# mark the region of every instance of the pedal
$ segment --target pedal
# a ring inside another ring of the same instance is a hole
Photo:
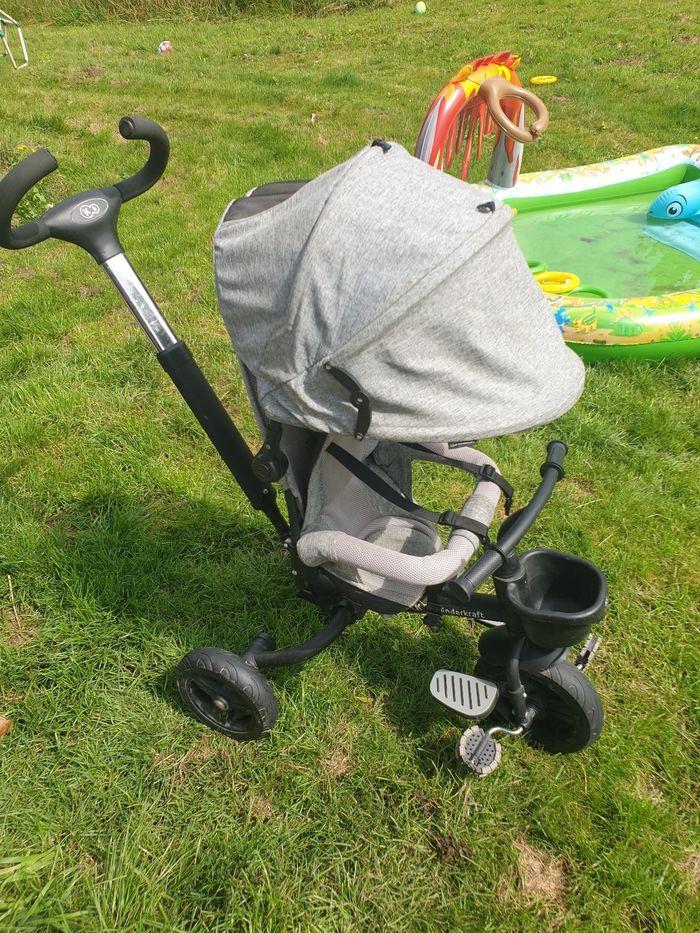
[[[471,719],[484,719],[493,711],[499,696],[499,691],[496,684],[482,678],[447,670],[438,670],[432,677],[430,685],[430,692],[432,696],[446,707]]]
[[[601,637],[590,635],[585,642],[581,649],[575,662],[575,667],[582,671],[586,668],[593,658],[601,643]]]
[[[501,746],[491,735],[478,726],[472,726],[463,733],[456,748],[457,757],[474,773],[480,777],[485,777],[493,772],[501,762]]]

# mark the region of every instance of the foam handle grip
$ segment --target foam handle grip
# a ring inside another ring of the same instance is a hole
[[[554,440],[548,444],[547,459],[540,469],[542,480],[538,489],[528,504],[516,513],[516,517],[504,524],[503,533],[499,534],[498,549],[487,548],[484,553],[471,567],[455,580],[445,584],[445,592],[459,605],[464,605],[473,595],[481,584],[504,565],[504,555],[510,554],[532,526],[549,499],[556,484],[564,475],[563,464],[568,448],[564,442]]]
[[[549,468],[555,468],[559,474],[559,480],[563,477],[564,473],[563,466],[564,459],[568,451],[568,447],[564,441],[554,440],[548,443],[547,454],[547,460],[542,466],[540,472],[543,477],[545,472]]]
[[[123,138],[129,140],[143,140],[148,142],[150,147],[149,157],[144,167],[134,175],[118,183],[114,186],[119,191],[124,202],[130,200],[143,193],[154,185],[163,174],[168,164],[170,149],[168,137],[164,129],[154,121],[140,116],[133,115],[121,118],[119,125],[119,131]]]
[[[48,238],[50,232],[41,219],[31,221],[12,230],[12,218],[21,200],[37,183],[56,169],[58,165],[55,159],[48,149],[42,148],[33,153],[11,169],[0,182],[0,246],[9,249],[20,249],[35,245]]]

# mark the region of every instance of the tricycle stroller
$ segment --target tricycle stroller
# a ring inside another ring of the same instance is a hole
[[[606,612],[606,582],[598,569],[584,560],[542,547],[517,555],[516,548],[563,476],[564,442],[550,442],[537,491],[525,507],[510,513],[513,490],[488,457],[472,445],[480,439],[548,423],[573,405],[583,388],[583,365],[565,346],[546,303],[511,235],[508,207],[417,160],[397,144],[378,141],[313,181],[267,184],[230,203],[215,235],[215,266],[219,300],[264,442],[254,457],[185,345],[178,340],[125,256],[118,239],[117,222],[121,204],[143,193],[161,177],[169,157],[169,142],[161,126],[141,117],[126,117],[118,127],[123,138],[149,141],[150,153],[145,168],[129,179],[63,200],[38,219],[12,230],[11,217],[23,196],[58,165],[48,150],[37,150],[0,181],[0,246],[19,250],[52,237],[81,246],[103,267],[156,349],[157,357],[254,507],[268,516],[288,553],[300,597],[318,605],[328,624],[303,644],[279,650],[269,634],[259,634],[241,655],[210,647],[189,652],[175,676],[184,703],[201,722],[237,740],[259,739],[271,729],[278,715],[277,701],[260,669],[304,662],[327,647],[366,612],[420,614],[428,625],[438,625],[441,616],[464,616],[485,623],[475,675],[439,669],[429,682],[432,696],[451,710],[485,725],[468,728],[458,746],[458,755],[477,775],[489,774],[501,760],[497,734],[520,735],[549,752],[576,752],[598,739],[604,718],[597,693],[582,672],[598,643],[589,630]],[[412,499],[411,470],[414,460],[436,461],[462,471],[477,483],[461,510],[430,511]],[[501,494],[509,514],[493,540],[488,531]],[[566,660],[567,649],[588,638],[575,664]],[[275,482],[283,487],[287,519],[276,502]],[[476,592],[493,576],[495,596]],[[480,545],[484,554],[468,565]]]

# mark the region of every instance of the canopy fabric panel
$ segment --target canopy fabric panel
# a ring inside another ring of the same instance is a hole
[[[254,379],[256,401],[266,418],[326,433],[353,435],[357,416],[346,389],[324,368],[328,363],[347,372],[371,398],[372,417],[368,438],[433,442],[481,438],[515,432],[553,420],[573,405],[583,388],[583,366],[565,345],[543,294],[531,275],[509,227],[510,208],[414,158],[394,142],[389,147],[373,145],[300,188],[291,197],[260,213],[219,223],[214,246],[217,287],[222,315],[239,358]]]

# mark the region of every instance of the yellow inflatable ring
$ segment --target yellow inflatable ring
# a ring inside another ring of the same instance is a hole
[[[566,294],[580,286],[581,282],[578,276],[572,273],[548,270],[536,273],[534,277],[544,291],[551,294]]]
[[[540,76],[535,76],[530,79],[530,83],[533,85],[549,85],[553,84],[557,82],[557,77],[553,75],[538,75]]]

